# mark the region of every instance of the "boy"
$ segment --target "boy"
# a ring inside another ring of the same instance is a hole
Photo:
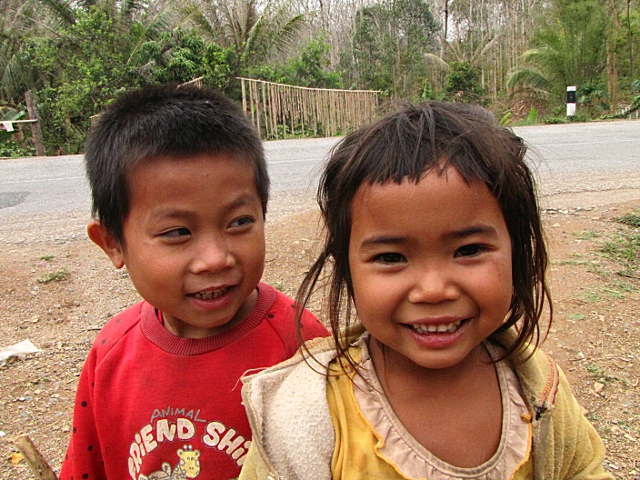
[[[71,438],[61,473],[61,480],[177,478],[227,479],[237,477],[250,444],[251,432],[241,400],[239,377],[247,371],[271,366],[292,356],[299,346],[293,301],[261,281],[265,254],[264,221],[268,198],[269,182],[261,140],[246,116],[232,101],[213,91],[196,86],[151,86],[123,95],[113,103],[90,134],[85,155],[87,174],[92,191],[94,219],[88,223],[88,236],[107,254],[116,268],[125,267],[143,301],[115,316],[99,333],[86,361],[78,385]],[[303,313],[303,340],[328,334],[326,329],[308,312]]]

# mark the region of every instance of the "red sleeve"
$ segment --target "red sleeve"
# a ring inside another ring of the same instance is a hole
[[[329,335],[329,333],[327,329],[312,313],[305,309],[303,312],[300,324],[300,333],[304,341],[319,337],[325,337]]]
[[[76,394],[73,417],[73,427],[68,447],[59,478],[63,480],[83,479],[84,478],[101,480],[107,478],[103,463],[101,450],[96,428],[93,395],[93,381],[96,359],[96,351],[92,348],[82,370]]]
[[[271,289],[275,296],[274,302],[267,315],[268,320],[282,341],[284,349],[284,357],[277,361],[286,360],[296,353],[301,344],[300,337],[305,341],[319,337],[327,337],[329,333],[325,326],[308,310],[303,310],[299,327],[296,321],[296,317],[298,309],[294,300],[282,293],[267,285],[265,288]]]
[[[94,400],[95,391],[94,387],[96,376],[96,370],[113,345],[119,340],[138,322],[144,302],[140,302],[117,315],[104,326],[93,343],[83,367],[77,388],[73,414],[73,425],[69,443],[59,476],[60,480],[76,480],[80,479],[103,480],[107,479],[102,452],[102,446],[99,439],[96,419],[100,419],[102,415],[109,415],[110,412],[97,412]]]

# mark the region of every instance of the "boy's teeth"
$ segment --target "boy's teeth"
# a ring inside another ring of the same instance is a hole
[[[452,333],[457,330],[461,322],[462,321],[457,321],[447,324],[431,325],[412,325],[412,328],[419,333],[443,333],[445,332]]]
[[[209,291],[199,292],[193,295],[196,297],[200,299],[208,300],[209,299],[214,299],[219,297],[223,295],[227,290],[225,287],[224,289],[213,291]]]

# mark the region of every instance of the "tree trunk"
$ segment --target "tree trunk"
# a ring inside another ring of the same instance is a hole
[[[611,20],[609,27],[606,41],[607,63],[607,77],[608,89],[610,100],[610,111],[613,112],[617,111],[618,77],[618,66],[617,41],[619,37],[620,27],[620,20],[616,4],[616,0],[610,0],[607,2],[608,16]]]
[[[36,122],[31,123],[32,134],[36,150],[36,155],[41,156],[45,156],[46,154],[40,122],[34,95],[30,90],[25,93],[25,98],[28,114],[30,119],[35,119]]]

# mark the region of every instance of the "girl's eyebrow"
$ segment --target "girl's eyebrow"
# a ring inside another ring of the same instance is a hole
[[[380,245],[395,245],[400,244],[406,241],[406,237],[394,236],[381,235],[377,236],[372,236],[364,239],[361,243],[361,247],[366,247]]]
[[[443,238],[460,239],[465,238],[473,235],[480,234],[491,236],[497,236],[497,231],[494,226],[483,224],[477,224],[479,225],[474,225],[458,230],[446,233]]]
[[[479,234],[486,235],[492,237],[497,236],[497,231],[493,226],[484,224],[479,224],[463,228],[463,229],[451,231],[444,234],[443,237],[445,240],[454,239],[462,239]],[[365,238],[361,243],[361,247],[367,247],[379,245],[398,245],[406,242],[408,238],[403,236],[381,235],[375,235]]]

